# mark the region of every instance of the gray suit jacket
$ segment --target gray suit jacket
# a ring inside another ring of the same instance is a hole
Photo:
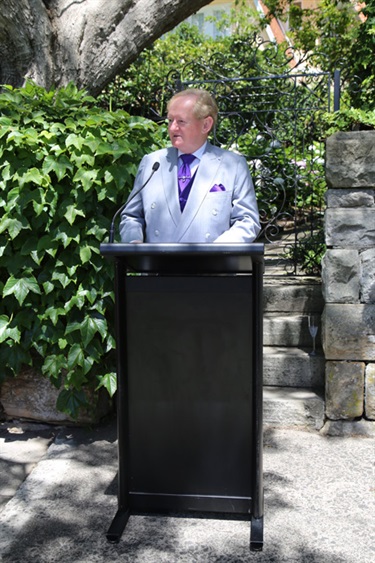
[[[141,162],[130,197],[137,192],[150,175],[154,162],[159,162],[160,166],[144,189],[130,201],[121,214],[120,231],[122,242],[137,240],[154,243],[167,243],[252,242],[260,231],[258,211],[253,184],[245,158],[239,155],[216,147],[207,142],[206,149],[200,162],[189,197],[182,213],[179,206],[177,172],[178,168],[178,151],[173,147],[162,149],[144,157]],[[211,191],[215,184],[224,186],[225,191]]]

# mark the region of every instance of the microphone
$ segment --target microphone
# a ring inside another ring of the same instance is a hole
[[[150,175],[146,181],[135,193],[128,197],[127,201],[117,210],[113,217],[110,228],[109,239],[109,243],[113,243],[114,235],[114,231],[115,221],[117,217],[134,198],[136,196],[142,191],[149,182],[154,174],[160,167],[160,162],[156,161],[152,167],[152,171]]]

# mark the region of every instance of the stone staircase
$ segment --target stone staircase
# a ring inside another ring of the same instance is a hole
[[[314,277],[288,276],[273,267],[266,268],[264,282],[264,424],[294,426],[308,426],[319,429],[324,425],[324,379],[325,363],[321,343],[321,316],[324,305],[320,280]],[[308,326],[308,315],[314,315],[318,322],[318,333],[316,339],[316,355],[310,355],[313,343]]]

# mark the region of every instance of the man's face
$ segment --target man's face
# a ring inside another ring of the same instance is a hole
[[[195,104],[195,98],[191,96],[183,96],[171,101],[168,112],[168,131],[172,145],[183,153],[192,153],[204,144],[207,139],[208,135],[213,123],[213,119],[211,116],[201,119],[197,119],[192,112]]]

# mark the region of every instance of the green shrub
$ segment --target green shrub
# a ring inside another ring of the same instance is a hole
[[[24,365],[36,367],[61,390],[57,408],[74,416],[86,402],[85,389],[104,386],[112,396],[116,387],[113,352],[115,345],[113,333],[113,266],[101,256],[99,246],[107,237],[111,218],[116,210],[124,201],[132,185],[138,164],[143,154],[159,147],[161,130],[151,122],[120,111],[111,113],[96,107],[95,100],[71,85],[58,91],[47,91],[29,82],[24,89],[5,88],[0,95],[0,292],[2,297],[0,308],[0,383],[6,375],[16,376]]]
[[[321,262],[326,250],[324,235],[324,230],[322,225],[319,225],[315,232],[310,236],[299,239],[297,244],[289,248],[289,249],[285,254],[285,258],[292,260],[292,262],[296,263],[306,275],[316,276],[321,274]]]
[[[341,131],[374,130],[375,128],[375,110],[369,111],[353,108],[348,108],[332,113],[324,113],[318,116],[317,115],[320,128],[320,133],[322,138],[327,138],[336,132]]]

